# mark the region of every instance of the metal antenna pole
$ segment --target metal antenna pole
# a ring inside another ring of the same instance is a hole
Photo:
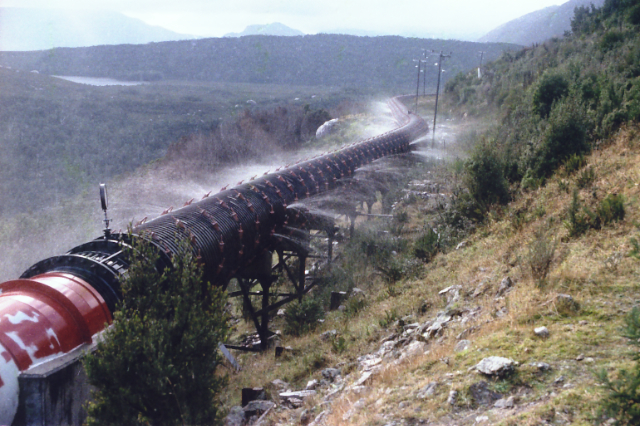
[[[436,146],[435,145],[435,135],[436,125],[438,106],[439,92],[441,76],[442,68],[442,62],[444,58],[448,58],[452,55],[445,55],[441,52],[440,52],[438,64],[438,73],[437,86],[435,106],[434,119],[433,130],[432,143],[432,147]]]

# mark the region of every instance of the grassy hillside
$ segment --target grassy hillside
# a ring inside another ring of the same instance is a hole
[[[354,238],[341,247],[340,261],[322,282],[351,293],[342,310],[326,313],[316,332],[299,336],[286,331],[303,320],[287,312],[279,321],[283,331],[282,345],[292,348],[283,358],[274,360],[272,354],[241,356],[244,371],[233,376],[229,405],[234,405],[241,386],[265,386],[278,406],[270,417],[275,424],[307,423],[317,418],[327,425],[437,424],[442,425],[638,424],[640,373],[637,350],[640,327],[639,248],[640,226],[640,132],[637,97],[640,7],[635,1],[607,0],[601,11],[586,10],[574,24],[574,35],[565,41],[553,40],[535,49],[527,49],[488,65],[488,77],[480,81],[475,74],[460,75],[447,86],[446,105],[452,122],[474,129],[447,143],[447,150],[471,146],[463,160],[424,163],[406,174],[404,197],[395,206],[393,222],[362,222]],[[317,379],[316,392],[298,405],[282,397],[275,378],[289,382],[283,389],[305,389],[308,380]],[[480,373],[478,363],[494,355],[514,361],[510,369],[494,375]],[[327,288],[314,294],[321,305],[326,303]],[[340,376],[322,370],[327,367],[338,367]],[[489,121],[497,123],[492,129],[481,130]]]
[[[169,80],[321,86],[335,86],[360,89],[370,93],[383,93],[392,95],[415,91],[415,76],[413,59],[421,57],[423,48],[454,52],[447,64],[445,77],[473,68],[479,63],[478,50],[487,51],[485,58],[491,60],[496,58],[506,49],[512,49],[516,46],[501,44],[482,44],[460,41],[412,39],[397,37],[364,37],[321,34],[295,37],[253,36],[156,43],[142,46],[127,45],[69,49],[57,49],[41,52],[0,52],[0,64],[57,75],[72,75],[129,79]],[[436,67],[430,67],[427,85],[435,88],[437,76]]]

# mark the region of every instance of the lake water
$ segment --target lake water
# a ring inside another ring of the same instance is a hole
[[[122,81],[109,78],[96,78],[92,77],[70,76],[62,76],[54,75],[54,77],[80,84],[83,84],[95,86],[108,86],[113,85],[130,86],[148,84],[144,82],[128,81]]]

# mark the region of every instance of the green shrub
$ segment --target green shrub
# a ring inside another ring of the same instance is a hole
[[[330,268],[321,268],[315,278],[316,282],[316,286],[313,293],[313,298],[318,301],[323,306],[328,307],[330,303],[330,296],[332,291],[339,291],[350,292],[355,284],[352,270],[343,268],[339,265],[334,263]]]
[[[569,175],[585,166],[586,164],[586,160],[584,154],[574,154],[569,157],[565,163],[565,174]]]
[[[640,25],[640,4],[636,5],[630,9],[628,17],[629,22],[633,25]]]
[[[544,176],[540,177],[535,177],[535,172],[530,169],[528,169],[521,181],[520,185],[522,190],[535,190],[543,186],[546,180]]]
[[[343,353],[348,347],[348,343],[346,339],[341,335],[337,335],[333,337],[331,341],[332,349],[334,353],[339,354]]]
[[[611,379],[608,374],[604,369],[600,370],[596,375],[597,378],[608,392],[602,400],[599,415],[605,415],[615,419],[614,425],[636,425],[640,424],[640,365],[638,361],[637,351],[634,355],[636,362],[631,372],[621,368],[617,373],[615,378]],[[640,309],[634,307],[625,319],[625,325],[622,331],[622,335],[630,339],[628,343],[638,346],[640,335]]]
[[[347,318],[353,317],[365,308],[368,304],[366,297],[362,294],[351,295],[345,303],[345,314]]]
[[[541,146],[535,154],[533,168],[537,177],[549,176],[564,162],[572,156],[578,154],[587,153],[590,147],[587,138],[587,124],[584,108],[574,100],[569,100],[555,105],[549,117],[549,124],[544,134]]]
[[[576,179],[576,186],[580,189],[586,188],[590,186],[594,182],[596,177],[594,168],[588,167],[579,174]]]
[[[570,237],[578,236],[590,229],[599,229],[604,225],[623,220],[625,215],[624,200],[621,195],[614,194],[610,194],[601,201],[594,212],[581,204],[578,198],[577,190],[574,190],[571,204],[568,213],[568,219],[563,223],[569,231]]]
[[[629,256],[637,260],[640,260],[640,242],[635,238],[630,238],[630,243],[632,247],[632,248],[629,253]]]
[[[606,225],[610,223],[619,221],[624,219],[625,215],[624,200],[622,195],[613,194],[609,194],[606,198],[601,201],[597,209],[598,218],[601,225]]]
[[[534,93],[533,100],[533,111],[541,117],[544,118],[548,117],[551,111],[553,104],[567,95],[569,88],[569,83],[565,77],[561,74],[555,73],[545,73],[541,79]]]
[[[628,114],[626,110],[614,109],[613,111],[605,115],[602,120],[600,133],[605,136],[612,134],[612,132],[619,128],[622,124],[629,120]],[[618,109],[621,105],[619,104],[614,106]]]
[[[229,336],[225,310],[226,296],[220,289],[202,281],[202,270],[187,247],[182,254],[173,255],[172,268],[160,272],[156,268],[159,257],[155,249],[146,244],[134,244],[135,250],[130,253],[131,264],[122,285],[123,299],[115,313],[114,323],[106,332],[95,353],[87,355],[83,361],[90,384],[94,386],[93,401],[88,404],[88,425],[141,425],[214,424],[219,416],[220,403],[215,400],[226,383],[226,377],[217,374],[217,367],[222,361],[217,345]]]
[[[611,30],[604,34],[600,41],[600,46],[601,50],[606,51],[613,49],[619,45],[624,41],[624,34],[616,30]]]
[[[568,219],[564,221],[564,225],[568,229],[570,237],[580,236],[589,229],[595,226],[597,219],[596,214],[582,205],[579,200],[577,190],[574,190],[571,203],[568,212]]]
[[[318,321],[323,318],[324,312],[320,301],[310,297],[305,297],[302,301],[294,302],[289,304],[285,311],[285,332],[288,334],[298,336],[316,328]]]
[[[556,247],[556,243],[550,239],[546,231],[542,230],[537,231],[534,239],[529,245],[529,249],[527,259],[528,266],[534,279],[539,287],[542,287],[547,276],[554,258]]]
[[[391,229],[392,234],[396,235],[396,236],[401,234],[404,227],[409,221],[409,217],[407,212],[403,210],[393,214],[393,218],[391,222]]]
[[[356,229],[353,236],[349,242],[345,253],[351,263],[363,263],[364,266],[380,264],[392,257],[394,251],[399,253],[405,250],[407,244],[406,240],[394,236],[390,233],[377,228],[375,223],[367,226],[362,226]]]
[[[387,289],[389,296],[395,297],[397,295],[395,290],[395,286],[396,282],[404,278],[407,272],[403,261],[394,256],[387,261],[383,264],[379,264],[375,266],[376,270],[383,275],[384,278],[387,285]]]
[[[640,345],[640,308],[634,307],[625,318],[625,324],[622,330],[622,336],[630,339],[630,343],[636,345]]]
[[[596,73],[591,73],[581,78],[578,84],[578,88],[581,98],[586,104],[591,106],[592,108],[596,107],[598,102],[601,95],[601,89],[598,81],[598,77]]]
[[[422,235],[415,241],[413,250],[415,257],[426,262],[430,261],[437,253],[439,248],[439,235],[432,228],[428,228],[424,234]]]
[[[560,180],[558,183],[558,188],[559,190],[564,192],[569,193],[570,186],[569,186],[568,182],[564,180]]]
[[[382,318],[378,319],[379,325],[383,328],[387,328],[393,324],[396,320],[400,318],[400,317],[397,312],[396,309],[393,309],[385,311],[385,316]]]
[[[496,150],[487,140],[478,145],[465,165],[465,174],[464,181],[469,193],[479,206],[486,208],[486,206],[497,203],[505,203],[509,201],[509,191],[507,181],[504,175],[504,168],[501,159]]]

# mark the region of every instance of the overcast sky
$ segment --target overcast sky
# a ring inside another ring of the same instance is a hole
[[[177,32],[207,37],[218,37],[230,32],[241,32],[247,25],[279,22],[308,34],[341,30],[358,30],[381,34],[452,37],[467,34],[472,38],[480,36],[501,24],[533,11],[553,5],[563,4],[564,0],[332,0],[79,0],[0,0],[0,7],[26,7],[107,10],[116,11]]]

